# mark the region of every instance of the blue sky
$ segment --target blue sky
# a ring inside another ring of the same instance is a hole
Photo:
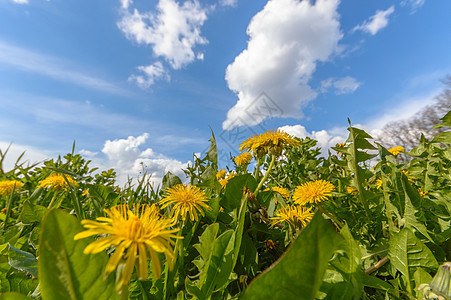
[[[157,182],[167,170],[182,175],[182,169],[194,154],[207,148],[211,129],[215,132],[222,155],[234,154],[241,139],[268,129],[281,128],[294,135],[315,137],[324,149],[346,138],[347,117],[375,135],[387,122],[408,117],[432,101],[442,88],[441,79],[451,72],[450,10],[451,2],[446,0],[406,0],[394,1],[322,0],[312,1],[286,0],[255,1],[235,0],[199,1],[153,0],[82,1],[42,0],[0,0],[0,127],[0,150],[13,143],[9,157],[14,160],[21,151],[27,150],[27,158],[34,161],[69,152],[75,139],[77,150],[102,168],[115,167],[122,176],[137,176],[143,165]]]

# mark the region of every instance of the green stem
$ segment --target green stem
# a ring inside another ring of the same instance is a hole
[[[385,210],[388,223],[389,227],[389,235],[396,232],[395,229],[394,223],[392,219],[392,209],[391,211],[389,196],[387,190],[386,179],[385,177],[383,172],[381,172],[381,176],[383,192],[384,199],[385,205]]]
[[[256,178],[256,182],[258,180],[260,165],[261,167],[261,158],[258,158],[257,161],[257,165],[255,170],[254,171],[254,175],[253,173],[255,180]]]
[[[331,219],[335,224],[340,231],[341,229],[344,225],[342,221],[338,220],[336,216],[335,215],[330,213],[323,209],[323,208],[320,203],[316,204],[318,205],[319,210]]]
[[[53,205],[57,197],[58,192],[54,192],[54,194],[48,206],[48,209],[52,208]]]
[[[14,186],[13,190],[10,195],[8,199],[7,209],[5,219],[2,230],[2,234],[6,229],[7,225],[11,211],[14,198],[13,200],[13,198],[15,186]]]
[[[275,156],[273,153],[271,160],[271,161],[265,174],[263,178],[262,178],[254,192],[254,195],[257,196],[260,190],[264,183],[267,179],[268,178],[271,171],[274,165],[275,161]]]

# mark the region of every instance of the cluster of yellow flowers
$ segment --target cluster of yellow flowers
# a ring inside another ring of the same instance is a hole
[[[77,184],[71,177],[57,173],[53,173],[48,177],[46,179],[42,180],[38,186],[39,187],[45,188],[49,188],[55,191],[59,191],[66,190],[70,189],[70,186],[75,187],[77,186]]]
[[[252,154],[248,152],[244,152],[235,158],[235,163],[239,166],[245,166],[249,164],[252,159]]]
[[[245,151],[252,152],[256,158],[260,158],[269,153],[279,157],[286,146],[299,146],[300,142],[286,132],[278,130],[277,131],[269,130],[262,134],[257,134],[249,138],[243,142],[240,146],[240,151]]]
[[[275,216],[275,217],[270,218],[272,221],[271,226],[274,226],[279,223],[285,222],[291,225],[289,226],[300,228],[305,227],[315,214],[311,211],[312,207],[305,207],[306,204],[317,204],[325,200],[331,196],[331,192],[336,188],[331,183],[325,180],[317,180],[313,181],[307,182],[296,188],[293,195],[293,199],[294,205],[290,205],[279,209]],[[275,190],[274,186],[272,190]]]
[[[3,180],[1,181],[0,182],[0,195],[10,195],[13,191],[14,190],[19,190],[23,187],[23,183],[21,181],[15,180]]]

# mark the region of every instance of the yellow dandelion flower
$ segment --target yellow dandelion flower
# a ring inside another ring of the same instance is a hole
[[[429,193],[427,192],[422,191],[422,189],[420,188],[418,188],[418,191],[421,197],[423,197]]]
[[[272,189],[273,192],[279,193],[282,197],[283,198],[287,200],[289,199],[291,194],[290,193],[287,189],[281,187],[273,186],[275,187],[267,188],[263,191],[270,191]],[[276,202],[275,201],[276,205],[278,202],[276,196],[275,198]]]
[[[244,152],[235,158],[235,163],[239,166],[244,166],[249,164],[252,159],[252,154],[248,152]]]
[[[224,169],[221,170],[216,173],[216,177],[218,181],[225,178],[226,174],[226,170]]]
[[[317,180],[315,181],[311,181],[303,184],[303,185],[296,187],[295,191],[293,195],[293,199],[296,204],[303,205],[307,203],[313,203],[315,204],[324,201],[327,197],[331,196],[331,192],[335,190],[335,187],[329,182],[325,180]]]
[[[23,183],[17,180],[2,180],[4,181],[0,181],[0,195],[9,195],[11,194],[13,190],[19,190],[23,187]]]
[[[220,180],[219,181],[220,185],[221,183],[222,188],[225,188],[227,184],[230,179],[236,176],[236,173],[232,172],[230,173],[224,178]]]
[[[66,175],[64,175],[57,173],[53,173],[48,177],[40,182],[38,186],[39,187],[46,188],[50,188],[55,191],[67,190],[70,188],[67,182],[69,182],[72,187],[77,186],[77,184],[73,179]]]
[[[409,182],[414,183],[415,183],[415,182],[417,178],[413,177],[414,176],[409,176],[410,174],[409,172],[405,170],[401,170],[400,173],[404,174],[407,178]]]
[[[160,201],[161,209],[163,209],[171,204],[175,204],[174,205],[171,210],[171,217],[178,219],[180,216],[183,221],[187,219],[188,215],[192,221],[199,221],[198,212],[204,217],[204,209],[210,210],[211,208],[206,203],[208,201],[204,191],[195,186],[188,186],[183,184],[179,184],[175,186],[166,189],[166,194],[164,198]]]
[[[346,142],[342,143],[337,143],[335,147],[340,148],[344,148],[346,146]]]
[[[357,191],[357,189],[353,187],[348,186],[346,189],[347,189],[347,193],[354,195]]]
[[[95,254],[103,251],[110,246],[115,246],[115,251],[108,261],[105,271],[105,278],[117,267],[122,258],[126,261],[118,283],[119,288],[130,281],[136,260],[138,260],[136,267],[138,276],[142,280],[147,279],[148,269],[148,253],[150,256],[154,273],[157,279],[161,276],[161,266],[157,253],[164,253],[171,269],[173,261],[175,257],[171,245],[175,244],[171,238],[182,238],[173,234],[180,229],[171,229],[175,224],[174,220],[168,219],[159,214],[155,205],[134,205],[132,210],[128,205],[124,204],[105,210],[109,217],[98,217],[97,221],[87,220],[82,220],[81,223],[87,230],[77,234],[73,237],[76,240],[96,235],[107,235],[89,244],[84,250],[84,254]]]
[[[405,148],[401,146],[398,146],[388,149],[389,152],[396,157],[399,154],[405,151]]]
[[[265,246],[267,250],[272,250],[276,249],[276,244],[273,240],[269,239],[270,240],[265,240]]]
[[[275,217],[270,218],[271,222],[270,227],[274,227],[277,224],[284,222],[288,223],[290,226],[300,228],[305,227],[309,222],[312,218],[314,214],[311,210],[313,208],[307,208],[300,206],[294,205],[296,206],[289,206],[279,209]]]
[[[245,150],[249,152],[253,152],[255,156],[259,157],[269,152],[271,152],[277,156],[281,155],[283,149],[287,146],[299,146],[300,142],[286,132],[278,130],[277,131],[269,130],[262,134],[257,134],[253,136],[242,142],[239,148],[241,152]]]
[[[89,194],[89,189],[87,189],[83,191],[82,196],[85,196]]]

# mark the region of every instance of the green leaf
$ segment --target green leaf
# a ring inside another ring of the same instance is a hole
[[[400,232],[396,234],[390,239],[389,244],[388,256],[392,265],[407,278],[407,289],[412,293],[411,282],[414,271],[419,267],[423,267],[429,269],[434,270],[438,268],[438,264],[434,256],[428,247],[419,239],[415,235],[409,228],[403,228]]]
[[[43,218],[47,212],[48,209],[46,207],[29,203],[31,202],[27,200],[23,203],[23,207],[20,215],[19,218],[23,223],[27,224],[35,222],[41,222]]]
[[[425,225],[419,221],[416,216],[417,210],[412,203],[421,203],[421,197],[418,193],[418,191],[413,188],[408,181],[408,177],[402,174],[401,179],[402,187],[404,191],[405,195],[405,208],[404,217],[406,221],[405,227],[412,227],[418,230],[421,234],[434,243],[434,242],[428,233]]]
[[[16,293],[5,293],[0,295],[0,300],[28,300],[33,299],[22,294]]]
[[[445,127],[451,127],[451,111],[449,111],[445,116],[440,119],[441,120],[442,120],[441,122],[433,127],[432,127],[433,129]]]
[[[432,276],[422,268],[417,268],[417,269],[414,274],[415,285],[416,289],[420,284],[426,283],[430,283],[432,280]]]
[[[217,165],[217,147],[215,137],[213,131],[211,130],[212,131],[212,135],[209,141],[211,142],[210,147],[206,154],[206,156],[207,160],[211,162],[216,165]]]
[[[442,143],[451,144],[451,131],[446,131],[448,132],[443,132],[438,134],[433,138],[432,142],[438,143]]]
[[[114,285],[114,276],[110,276],[105,280],[103,280],[103,273],[108,260],[106,253],[100,253],[93,255],[85,255],[83,252],[84,248],[94,240],[88,238],[75,241],[73,238],[75,234],[83,230],[77,219],[65,212],[53,208],[47,215],[42,222],[40,245],[40,254],[38,264],[38,270],[41,292],[43,299],[48,300],[71,299],[91,299],[95,300],[102,299],[118,299]]]
[[[8,264],[12,267],[20,271],[27,272],[36,278],[38,277],[38,272],[37,267],[38,263],[36,258],[31,254],[27,252],[18,249],[8,244],[9,250]]]
[[[205,272],[200,275],[200,288],[202,292],[207,298],[210,297],[213,292],[221,289],[226,285],[231,272],[233,268],[233,253],[235,238],[235,234],[233,230],[228,230],[214,240],[210,256],[205,266]]]
[[[164,176],[162,180],[162,185],[161,190],[163,191],[168,188],[169,188],[178,184],[181,184],[182,182],[179,177],[175,175],[170,172],[167,172]]]
[[[240,207],[243,194],[243,187],[246,187],[252,191],[254,191],[257,186],[255,179],[251,174],[245,174],[234,177],[230,179],[226,186],[224,198],[222,200],[221,205],[226,209],[234,209]]]
[[[204,269],[205,264],[210,256],[210,251],[211,253],[213,243],[216,238],[219,228],[219,223],[213,223],[206,228],[199,238],[199,244],[195,244],[194,247],[199,253],[202,259],[193,261],[198,268],[200,273],[202,273]]]
[[[301,231],[297,238],[286,252],[280,259],[251,282],[246,291],[242,299],[244,300],[255,299],[273,299],[277,294],[277,299],[314,299],[319,289],[330,258],[335,250],[339,247],[343,239],[332,227],[328,222],[323,219],[320,213],[317,213],[307,227]]]

